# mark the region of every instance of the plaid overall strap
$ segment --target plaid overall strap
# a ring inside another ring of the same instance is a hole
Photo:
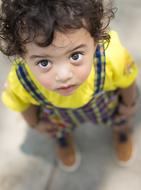
[[[49,104],[46,99],[40,92],[35,84],[30,77],[25,67],[25,65],[24,61],[22,62],[21,60],[20,62],[16,64],[16,72],[18,78],[24,88],[36,101],[40,103],[40,105],[47,105]],[[16,63],[16,61],[14,62]]]
[[[95,58],[95,63],[94,61],[95,67],[95,81],[94,86],[95,84],[95,90],[94,95],[99,93],[99,92],[103,90],[105,79],[105,71],[106,61],[105,54],[104,45],[102,44],[98,44],[96,50],[94,60]]]

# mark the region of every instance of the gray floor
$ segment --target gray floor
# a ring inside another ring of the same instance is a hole
[[[93,126],[89,124],[83,126],[77,130],[75,135],[77,144],[83,156],[81,167],[75,173],[69,174],[61,171],[56,164],[53,148],[53,142],[44,135],[39,134],[35,131],[28,128],[18,113],[14,113],[3,106],[0,101],[0,190],[66,190],[64,189],[72,190],[76,189],[87,190],[118,190],[116,189],[125,190],[141,190],[141,140],[140,136],[141,132],[141,101],[140,99],[137,115],[135,119],[135,124],[134,138],[136,150],[136,156],[135,160],[130,167],[121,167],[116,162],[113,155],[111,130],[106,128]],[[111,26],[118,31],[123,43],[132,53],[140,68],[141,54],[141,45],[140,41],[141,27],[140,23],[141,15],[141,0],[114,0],[118,7],[117,15]],[[6,58],[2,55],[0,55],[1,60],[0,63],[1,68],[0,83],[0,91],[2,90],[4,81],[10,67]],[[141,75],[139,75],[138,80],[139,88],[140,84]]]

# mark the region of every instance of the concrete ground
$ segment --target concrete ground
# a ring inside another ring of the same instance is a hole
[[[80,168],[74,173],[66,173],[60,170],[56,163],[53,148],[53,143],[46,135],[42,135],[31,129],[30,130],[19,115],[9,110],[0,102],[0,190],[72,190],[76,189],[87,190],[132,190],[140,190],[141,188],[141,130],[141,100],[140,100],[137,114],[135,118],[135,125],[134,138],[136,150],[136,157],[131,166],[126,167],[122,167],[117,164],[113,155],[111,130],[103,127],[92,126],[91,124],[87,124],[78,129],[75,134],[77,144],[82,154],[82,163]],[[141,45],[140,41],[141,27],[140,23],[141,15],[141,0],[115,0],[118,10],[115,20],[112,22],[111,27],[118,31],[123,43],[133,55],[140,68],[141,54]],[[1,73],[0,78],[0,92],[3,87],[3,83],[10,68],[8,61],[3,55],[0,55],[0,69]],[[141,81],[141,72],[138,78],[138,83],[141,92],[140,79]]]

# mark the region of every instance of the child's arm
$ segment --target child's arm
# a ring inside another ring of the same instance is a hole
[[[47,132],[47,130],[49,130],[53,127],[48,123],[47,122],[47,121],[40,120],[38,117],[38,106],[33,105],[31,104],[25,111],[21,113],[23,117],[30,127],[31,127],[38,130],[40,132]]]
[[[134,83],[127,88],[123,89],[120,89],[119,92],[120,101],[119,108],[119,114],[123,116],[123,118],[127,119],[134,114],[136,109],[137,95],[137,89],[135,81]]]
[[[38,108],[37,106],[31,104],[24,112],[21,112],[22,115],[26,122],[32,127],[33,125],[33,127],[37,125],[38,123],[38,118],[37,114]]]
[[[126,106],[128,107],[132,107],[134,104],[135,106],[137,95],[136,83],[135,82],[127,88],[123,89],[120,89],[121,102]]]

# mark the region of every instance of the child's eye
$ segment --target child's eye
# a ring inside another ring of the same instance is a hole
[[[51,62],[46,59],[44,60],[42,60],[37,63],[38,66],[44,69],[45,68],[50,68],[51,64]]]
[[[78,52],[77,53],[73,53],[70,57],[70,60],[73,62],[77,62],[81,60],[83,55],[82,53]]]

